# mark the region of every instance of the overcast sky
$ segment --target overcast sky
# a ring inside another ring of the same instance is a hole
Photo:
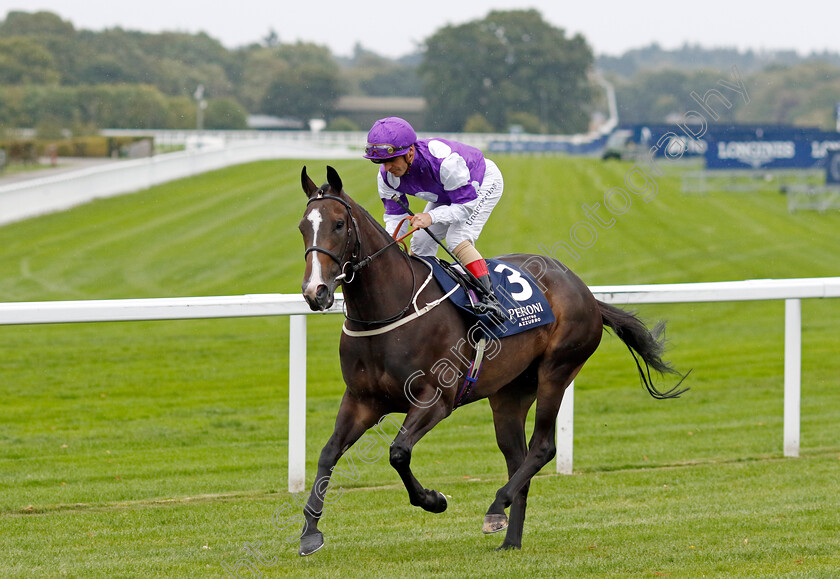
[[[736,47],[742,49],[794,49],[802,54],[823,50],[840,51],[840,0],[798,0],[784,3],[752,0],[685,0],[681,1],[625,0],[521,0],[469,2],[446,0],[389,1],[307,0],[107,0],[0,0],[0,19],[13,9],[29,12],[48,10],[72,22],[77,29],[100,30],[113,27],[150,32],[168,31],[205,32],[231,49],[263,39],[272,28],[283,42],[302,40],[328,46],[335,55],[348,56],[357,42],[379,54],[398,57],[415,51],[418,45],[440,27],[483,18],[492,9],[502,10],[536,8],[548,22],[573,34],[582,33],[597,54],[617,55],[628,49],[647,45],[654,41],[666,48],[675,48],[687,42],[708,47]]]

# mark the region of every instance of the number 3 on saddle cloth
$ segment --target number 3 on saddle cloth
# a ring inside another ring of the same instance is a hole
[[[478,314],[474,308],[474,299],[469,296],[467,292],[471,284],[463,270],[449,263],[433,257],[419,257],[431,266],[435,278],[446,294],[457,286],[461,286],[450,295],[450,301],[477,323],[470,329],[470,342],[475,346],[475,354],[465,379],[456,396],[455,408],[466,402],[473,386],[479,377],[487,339],[497,339],[513,335],[554,321],[555,317],[545,297],[539,288],[538,284],[531,275],[512,265],[495,259],[486,260],[496,295],[503,308],[508,311],[509,319],[501,322],[489,314]]]
[[[458,267],[434,257],[420,257],[431,266],[436,280],[446,294],[457,285],[462,286],[449,297],[454,304],[474,319],[482,322],[484,329],[490,333],[492,338],[504,338],[555,321],[554,315],[538,284],[530,274],[510,264],[494,259],[486,260],[496,295],[503,308],[507,310],[511,319],[501,323],[486,314],[480,315],[475,312],[471,301],[465,290],[468,284],[464,274],[460,272]]]

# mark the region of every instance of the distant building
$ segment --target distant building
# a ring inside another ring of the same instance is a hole
[[[398,116],[407,120],[418,130],[424,130],[426,114],[426,104],[425,99],[418,97],[379,97],[357,96],[344,96],[339,98],[332,117],[344,117],[350,120],[358,126],[360,130],[367,131],[377,119],[389,116]],[[297,119],[255,114],[249,115],[247,120],[248,128],[252,130],[309,130],[309,123]]]
[[[248,128],[252,130],[307,130],[306,124],[302,121],[290,118],[283,118],[267,115],[249,115],[247,119]]]
[[[426,101],[421,97],[380,97],[358,96],[344,96],[339,98],[335,111],[335,116],[346,117],[358,125],[361,130],[368,130],[376,120],[389,116],[398,116],[404,118],[418,130],[424,130],[426,115]]]

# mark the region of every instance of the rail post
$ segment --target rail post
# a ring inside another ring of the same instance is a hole
[[[289,425],[288,448],[288,482],[289,492],[301,492],[305,489],[306,435],[306,395],[307,315],[290,315],[289,354]]]
[[[785,299],[785,349],[784,372],[784,438],[783,445],[785,457],[798,457],[800,448],[801,366],[801,299]]]
[[[556,472],[559,474],[565,474],[569,475],[573,473],[573,443],[574,421],[574,380],[567,388],[564,393],[556,421]]]

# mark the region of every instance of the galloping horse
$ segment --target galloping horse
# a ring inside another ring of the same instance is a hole
[[[302,556],[313,553],[325,544],[318,527],[332,470],[342,455],[371,427],[390,412],[406,413],[403,425],[390,447],[390,462],[404,482],[411,504],[438,514],[448,507],[443,493],[422,487],[409,468],[413,445],[456,408],[456,388],[441,388],[432,368],[436,362],[447,359],[465,374],[469,362],[451,353],[465,344],[472,322],[446,299],[438,283],[421,283],[431,275],[427,263],[406,254],[374,218],[344,192],[338,172],[327,166],[327,183],[318,188],[302,168],[301,183],[309,201],[299,227],[305,243],[306,267],[301,290],[311,309],[321,312],[332,305],[336,288],[341,283],[346,307],[345,329],[340,342],[340,363],[346,386],[332,435],[320,454],[315,483],[304,510],[305,523],[299,552]],[[483,530],[487,534],[508,528],[500,549],[520,548],[530,479],[555,456],[555,422],[564,392],[598,346],[605,326],[612,329],[634,356],[642,382],[654,398],[675,398],[686,390],[657,391],[650,379],[649,367],[660,373],[680,374],[662,359],[663,346],[659,336],[660,325],[652,332],[634,315],[596,300],[585,284],[561,263],[535,255],[511,254],[496,258],[530,272],[540,264],[539,283],[554,313],[555,322],[503,338],[494,356],[485,360],[481,374],[464,403],[488,398],[492,410],[497,443],[505,458],[509,479],[498,491],[485,516]],[[526,445],[525,422],[529,409],[536,402],[533,435]]]

